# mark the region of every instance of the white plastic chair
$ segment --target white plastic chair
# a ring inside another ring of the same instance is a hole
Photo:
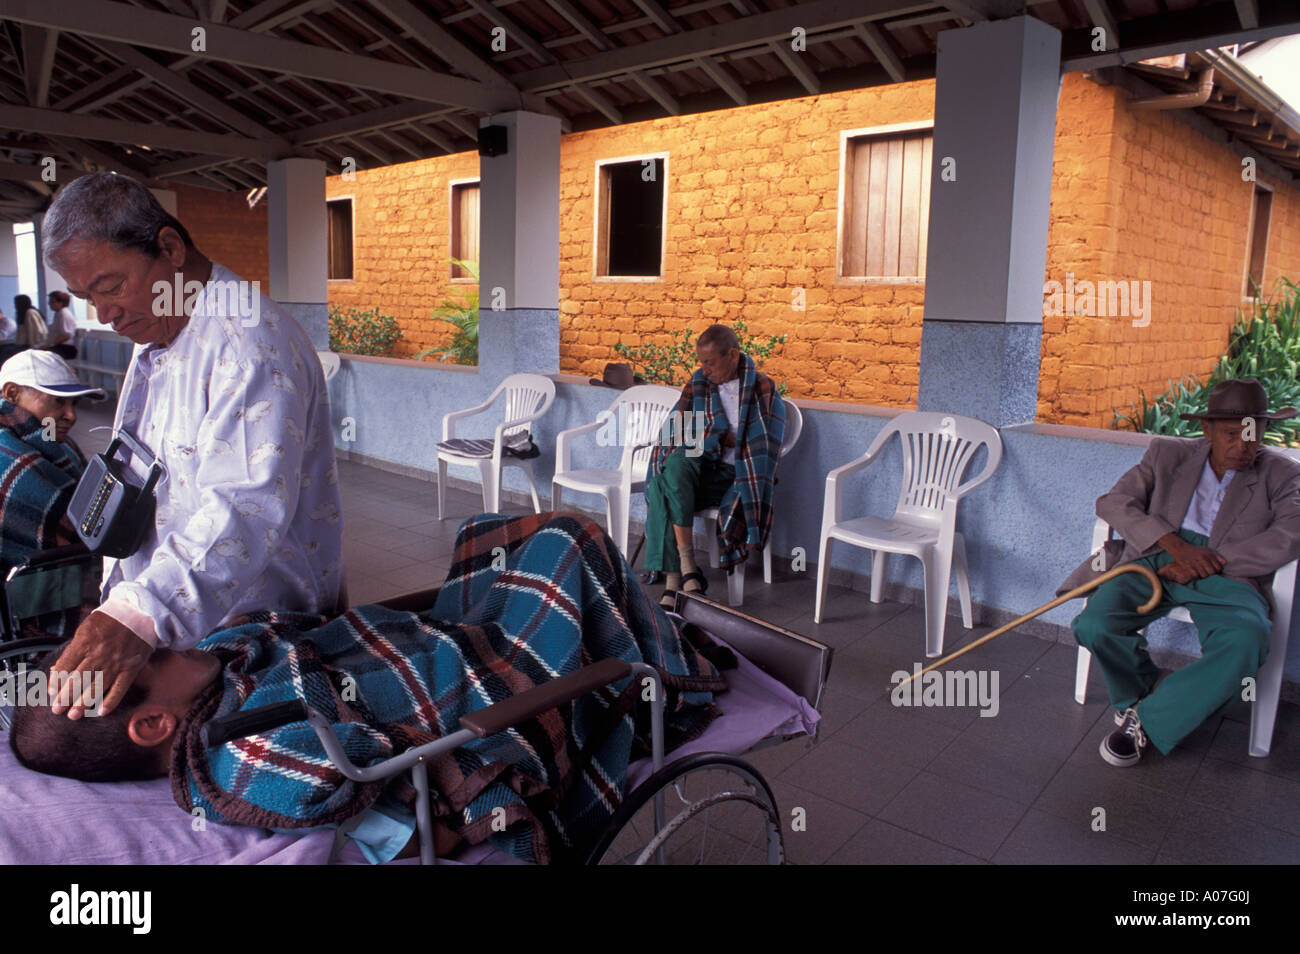
[[[444,519],[444,503],[448,464],[456,464],[477,467],[480,471],[485,512],[499,512],[503,466],[514,466],[523,470],[530,487],[535,512],[542,512],[532,473],[532,461],[503,453],[503,439],[529,430],[528,425],[543,416],[555,400],[555,381],[542,375],[521,373],[507,376],[482,405],[444,414],[442,426],[443,442],[456,439],[455,426],[457,421],[479,414],[491,408],[501,395],[505,398],[504,421],[496,426],[492,442],[480,441],[482,447],[473,453],[459,453],[439,446],[437,450],[438,464],[438,520]]]
[[[927,657],[934,657],[942,654],[951,572],[955,568],[964,627],[970,629],[973,625],[965,539],[955,528],[959,501],[992,476],[1001,461],[1002,447],[998,431],[981,420],[938,412],[907,412],[893,419],[875,438],[864,457],[831,471],[826,480],[814,620],[820,623],[828,576],[831,541],[836,540],[873,551],[870,598],[873,603],[881,602],[888,557],[892,553],[917,557],[923,563]],[[900,495],[894,515],[886,519],[869,516],[843,519],[840,480],[869,465],[896,432],[903,448],[903,474]],[[965,483],[959,482],[980,447],[987,447],[987,461],[981,473]]]
[[[1292,561],[1275,572],[1273,582],[1274,616],[1268,657],[1257,673],[1255,702],[1252,706],[1248,750],[1251,757],[1267,757],[1270,751],[1289,639],[1289,632],[1300,561]],[[1085,703],[1091,658],[1091,652],[1080,644],[1076,662],[1075,699],[1081,705]],[[1098,552],[1112,535],[1112,528],[1099,517],[1094,528],[1092,553]],[[1168,618],[1191,623],[1193,618],[1184,607],[1177,607],[1168,614]]]
[[[631,495],[644,489],[651,453],[659,439],[662,426],[680,399],[680,390],[660,385],[640,385],[624,390],[610,407],[599,415],[597,421],[561,432],[557,438],[557,464],[552,486],[552,510],[559,510],[563,487],[580,493],[598,494],[605,499],[609,533],[623,553],[627,554]],[[611,427],[615,428],[616,440],[622,443],[622,453],[618,469],[571,469],[572,442],[580,436]]]
[[[337,374],[340,368],[340,357],[338,353],[331,351],[318,351],[316,353],[321,363],[325,381],[328,382]]]
[[[801,410],[792,402],[785,398],[783,402],[786,412],[785,427],[779,455],[782,459],[795,446],[801,435],[803,423]],[[719,514],[717,506],[696,512],[696,517],[703,519],[706,530],[710,566],[715,569],[720,568],[720,550],[716,526]],[[729,606],[739,606],[743,603],[745,563],[740,563],[727,577]],[[772,536],[770,532],[762,552],[765,583],[770,585],[772,581]]]

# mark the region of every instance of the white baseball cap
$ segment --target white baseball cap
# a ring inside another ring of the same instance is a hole
[[[28,349],[11,357],[0,366],[0,388],[11,382],[57,396],[74,398],[88,396],[99,400],[107,397],[104,390],[87,386],[77,378],[76,374],[63,358],[51,351]]]

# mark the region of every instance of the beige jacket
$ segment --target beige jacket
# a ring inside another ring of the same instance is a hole
[[[1225,559],[1222,576],[1246,583],[1262,594],[1272,607],[1271,581],[1276,570],[1300,556],[1300,464],[1274,448],[1260,447],[1253,467],[1237,473],[1229,484],[1210,534],[1209,546]],[[1105,569],[1162,552],[1157,541],[1166,534],[1177,531],[1188,509],[1211,448],[1207,438],[1154,437],[1141,461],[1119,479],[1110,492],[1097,499],[1096,512],[1124,539],[1108,541],[1105,550]],[[1084,583],[1103,572],[1093,568],[1095,557],[1090,555],[1061,585],[1058,595]]]

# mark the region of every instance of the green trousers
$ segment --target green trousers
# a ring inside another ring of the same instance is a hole
[[[668,457],[661,472],[646,483],[647,508],[645,566],[647,570],[674,573],[681,572],[681,563],[673,526],[692,526],[696,511],[718,505],[735,480],[735,470],[731,464],[707,460],[701,455],[692,457],[678,451]]]
[[[1148,583],[1136,574],[1126,574],[1108,581],[1092,593],[1083,612],[1071,622],[1077,641],[1091,652],[1103,670],[1112,704],[1120,711],[1135,706],[1147,737],[1160,752],[1167,754],[1216,710],[1243,691],[1243,679],[1256,676],[1268,653],[1271,631],[1268,606],[1263,597],[1248,585],[1217,574],[1185,585],[1161,578],[1164,592],[1160,605],[1145,615],[1135,609],[1151,596]],[[1146,640],[1139,630],[1179,606],[1187,608],[1198,631],[1202,654],[1195,662],[1168,675],[1153,692],[1159,673],[1148,653]],[[1173,560],[1163,552],[1136,562],[1155,570]],[[1185,529],[1178,534],[1192,544],[1206,546],[1209,539]]]

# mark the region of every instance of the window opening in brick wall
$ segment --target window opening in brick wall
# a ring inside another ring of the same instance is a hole
[[[453,259],[478,265],[480,252],[479,229],[480,218],[479,211],[480,184],[476,182],[453,183],[451,192],[450,255]],[[472,279],[473,275],[466,269],[453,263],[451,273],[452,279]]]
[[[1254,192],[1251,224],[1248,236],[1247,273],[1246,277],[1245,297],[1254,298],[1261,297],[1271,212],[1272,194],[1269,190],[1256,186]]]
[[[662,277],[665,204],[665,161],[661,156],[634,160],[605,163],[599,167],[596,256],[596,275],[615,277]]]
[[[353,276],[353,219],[352,198],[327,201],[328,223],[329,268],[328,275],[329,280],[351,280]]]
[[[841,252],[838,275],[845,278],[923,278],[925,267],[933,135],[929,129],[898,134],[871,134],[851,137],[845,142],[844,197],[841,212]]]

